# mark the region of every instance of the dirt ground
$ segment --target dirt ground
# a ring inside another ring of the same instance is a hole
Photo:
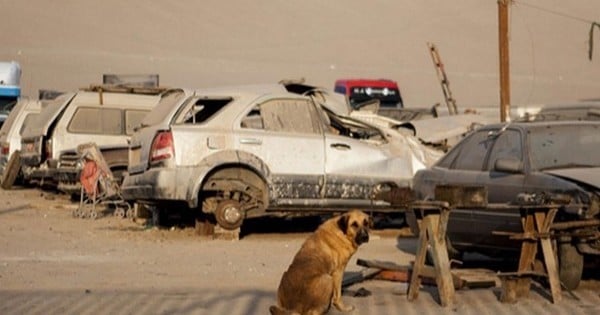
[[[73,218],[70,213],[77,205],[65,197],[33,189],[18,189],[10,191],[0,191],[0,314],[266,314],[269,306],[275,302],[276,289],[281,275],[310,230],[316,227],[303,221],[272,221],[281,226],[265,226],[249,232],[239,241],[219,240],[198,236],[193,227],[159,229],[140,222],[108,216],[95,220]],[[537,287],[528,299],[513,305],[500,303],[498,299],[500,287],[457,292],[455,307],[443,308],[438,305],[435,287],[424,287],[416,302],[408,302],[404,296],[407,287],[405,283],[376,280],[369,280],[349,286],[343,299],[357,307],[355,314],[385,314],[401,312],[411,314],[435,313],[486,314],[512,314],[516,311],[531,314],[559,313],[588,314],[600,312],[599,281],[592,279],[584,281],[581,288],[571,294],[563,293],[563,301],[556,305],[550,303],[543,288]],[[375,230],[370,242],[361,247],[348,266],[347,272],[356,272],[363,268],[356,265],[356,258],[383,260],[406,265],[414,258],[416,239],[407,235],[406,229]],[[354,297],[355,293],[364,290],[369,293],[367,297]]]

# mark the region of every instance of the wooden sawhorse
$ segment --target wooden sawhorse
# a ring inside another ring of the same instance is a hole
[[[450,212],[450,208],[448,202],[432,201],[419,201],[411,204],[408,211],[413,211],[419,227],[419,237],[416,255],[411,277],[408,293],[408,300],[411,301],[417,298],[421,282],[421,278],[424,274],[426,254],[428,246],[430,246],[434,265],[435,277],[440,299],[441,306],[448,306],[453,304],[455,290],[451,273],[446,240],[446,230]]]
[[[547,276],[549,283],[553,303],[558,303],[561,299],[561,290],[557,266],[556,256],[551,241],[551,234],[550,229],[558,210],[556,206],[548,205],[540,206],[525,206],[521,207],[521,221],[524,233],[494,232],[495,234],[508,235],[513,239],[522,241],[518,271],[514,273],[502,273],[498,275],[502,279],[503,285],[502,302],[515,302],[518,297],[527,297],[529,294],[532,276],[541,275],[533,269],[537,251],[538,244],[541,246],[546,273],[542,275]]]

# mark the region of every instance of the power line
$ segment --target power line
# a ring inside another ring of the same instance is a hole
[[[524,6],[542,11],[569,19],[578,21],[583,23],[590,24],[595,23],[594,21],[586,19],[572,15],[554,10],[534,5],[521,1],[513,0],[514,3],[517,3],[523,6]]]

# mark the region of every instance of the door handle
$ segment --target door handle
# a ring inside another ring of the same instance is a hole
[[[351,149],[350,145],[343,143],[334,143],[329,146],[335,149],[342,150],[349,150]]]
[[[242,144],[253,144],[258,145],[262,144],[262,140],[261,139],[253,138],[242,138],[238,141]]]

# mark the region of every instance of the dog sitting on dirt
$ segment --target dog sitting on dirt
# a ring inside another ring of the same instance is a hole
[[[278,305],[270,306],[270,311],[272,315],[289,314],[326,314],[332,305],[342,312],[349,312],[354,310],[354,306],[346,306],[342,301],[342,280],[344,271],[348,262],[359,246],[369,240],[369,231],[372,224],[371,218],[363,212],[358,210],[353,210],[342,215],[334,217],[324,222],[304,243],[287,270],[283,275],[279,286],[277,295]]]

